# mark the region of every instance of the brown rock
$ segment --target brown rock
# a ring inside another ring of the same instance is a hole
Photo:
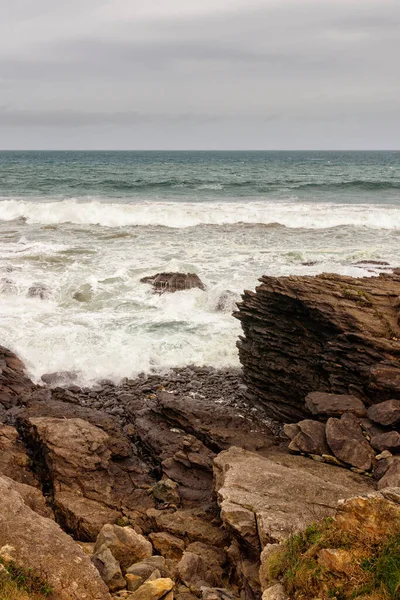
[[[152,486],[152,491],[155,498],[159,501],[174,505],[180,505],[180,497],[178,489],[178,484],[170,479],[162,479]]]
[[[149,537],[156,551],[160,553],[164,557],[172,559],[181,559],[185,546],[184,541],[166,532],[151,533]]]
[[[126,573],[125,578],[127,586],[127,590],[130,591],[135,591],[141,586],[143,582],[143,578],[137,575],[132,575],[134,574]]]
[[[95,541],[104,525],[108,524],[112,524],[122,517],[122,513],[112,509],[96,501],[85,498],[69,492],[58,492],[55,496],[55,511],[58,523],[62,526],[64,530],[73,532],[76,537],[81,540],[86,540]]]
[[[371,437],[371,445],[378,450],[382,452],[383,451],[388,450],[392,452],[398,452],[400,449],[400,434],[396,431],[392,431],[390,432],[386,432],[381,434],[375,435]]]
[[[318,392],[312,392],[306,396],[305,404],[311,414],[326,417],[338,417],[349,412],[359,417],[363,417],[366,416],[366,409],[364,404],[358,397],[351,395],[341,395]]]
[[[394,426],[400,423],[400,400],[388,400],[372,406],[368,410],[367,414],[368,418],[377,423],[384,426]]]
[[[0,473],[9,477],[19,482],[38,487],[39,483],[36,477],[29,468],[30,462],[25,448],[19,438],[17,430],[13,427],[0,424]]]
[[[262,596],[262,600],[289,600],[289,598],[285,592],[283,586],[280,584],[275,584],[269,588],[264,591]]]
[[[214,525],[193,510],[179,510],[172,513],[163,512],[156,517],[157,528],[161,530],[187,539],[192,542],[199,541],[217,547],[225,547],[227,540],[227,536],[222,528]]]
[[[199,288],[202,290],[206,289],[197,274],[191,273],[168,273],[164,272],[151,276],[145,277],[140,280],[143,283],[148,283],[152,285],[155,292],[162,293],[168,292],[172,293],[178,291],[186,290],[194,288]]]
[[[297,421],[308,416],[304,398],[311,392],[326,392],[336,394],[356,394],[371,404],[390,399],[400,399],[399,339],[400,335],[398,299],[400,295],[400,272],[378,276],[380,277],[355,278],[332,274],[322,274],[315,277],[262,277],[255,292],[246,291],[235,315],[241,322],[244,334],[238,343],[239,353],[249,401],[263,405],[269,416],[285,421]]]
[[[360,529],[371,537],[371,542],[375,539],[382,539],[382,535],[386,537],[388,524],[393,519],[397,521],[400,519],[400,506],[392,502],[385,500],[379,493],[374,496],[366,497],[354,497],[341,502],[338,508],[335,520],[338,528],[343,528],[347,533],[352,532],[357,534]],[[385,518],[381,518],[384,514]]]
[[[92,561],[99,572],[101,577],[108,587],[111,592],[114,592],[126,588],[126,582],[121,571],[120,566],[108,547],[104,546],[92,555]]]
[[[35,388],[34,384],[25,374],[24,365],[15,354],[0,345],[0,404],[7,409],[22,403],[24,397],[28,396]]]
[[[393,457],[393,462],[386,471],[384,475],[378,483],[378,489],[389,488],[400,487],[400,457]]]
[[[108,590],[88,557],[84,554],[82,550],[55,522],[32,511],[25,502],[21,494],[17,492],[14,486],[23,484],[16,484],[6,477],[0,477],[0,548],[6,547],[7,553],[17,565],[25,569],[30,569],[48,583],[54,589],[54,596],[59,600],[109,600]]]
[[[373,459],[375,455],[371,447],[362,432],[358,419],[350,414],[344,414],[341,419],[330,418],[327,423],[326,428],[326,435],[328,444],[335,456],[340,460],[360,470],[367,471],[371,468]]]
[[[299,429],[299,432],[292,440],[289,446],[290,450],[298,452],[304,452],[308,454],[316,454],[318,455],[329,454],[330,450],[326,440],[325,429],[325,424],[318,421],[308,420],[303,420],[296,424]]]
[[[200,592],[201,587],[206,586],[214,587],[218,586],[219,581],[203,557],[198,554],[185,551],[177,567],[180,578],[186,586],[192,591]]]
[[[174,583],[171,579],[167,578],[162,578],[146,582],[135,592],[130,596],[130,600],[158,600],[162,598],[168,594],[174,587]]]
[[[121,527],[117,525],[106,524],[101,530],[97,538],[94,551],[96,555],[102,548],[109,548],[114,557],[120,564],[122,569],[126,569],[134,563],[151,556],[152,554],[152,546],[150,542],[146,540],[143,536],[137,533],[130,527]]]

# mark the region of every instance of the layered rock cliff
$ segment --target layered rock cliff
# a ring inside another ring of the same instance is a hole
[[[390,275],[357,279],[338,275],[324,274],[314,277],[262,277],[255,292],[246,291],[235,315],[241,322],[244,334],[239,340],[238,345],[248,400],[262,405],[269,416],[284,421],[295,421],[310,415],[304,399],[311,391],[323,391],[343,394],[350,393],[362,398],[367,405],[390,399],[400,399],[400,270]]]

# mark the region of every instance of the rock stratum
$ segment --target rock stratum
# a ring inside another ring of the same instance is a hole
[[[359,279],[326,273],[315,277],[262,277],[255,292],[245,291],[235,316],[240,320],[244,334],[239,340],[238,345],[244,380],[248,388],[246,396],[249,401],[261,405],[272,418],[287,422],[306,418],[311,414],[305,403],[306,395],[315,391],[354,395],[364,400],[367,406],[389,399],[400,399],[400,270],[393,273]]]

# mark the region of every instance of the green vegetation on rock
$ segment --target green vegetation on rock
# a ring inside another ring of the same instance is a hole
[[[43,600],[52,594],[52,589],[43,579],[39,577],[30,569],[23,569],[12,561],[6,561],[0,558],[0,564],[3,568],[0,577],[0,600]]]

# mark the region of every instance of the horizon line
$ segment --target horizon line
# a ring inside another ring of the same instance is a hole
[[[0,152],[400,152],[400,148],[369,148],[365,149],[357,148],[343,148],[321,149],[320,148],[308,149],[299,148],[293,149],[256,149],[252,148],[220,149],[206,149],[184,148],[177,149],[159,148],[146,149],[134,148],[127,149],[119,148],[102,148],[98,149],[88,148],[12,148],[0,148]]]

